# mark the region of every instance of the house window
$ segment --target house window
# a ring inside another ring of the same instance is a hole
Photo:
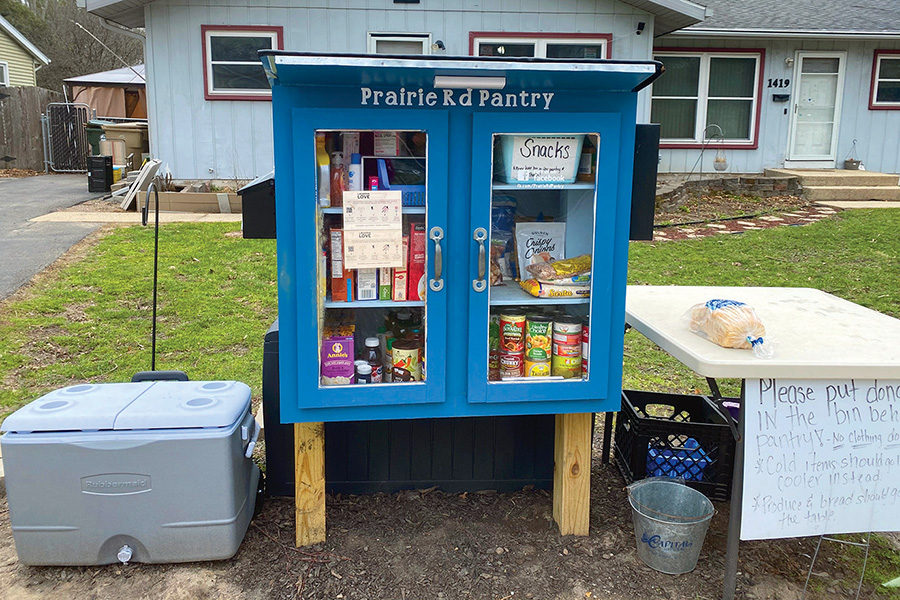
[[[261,26],[220,26],[202,25],[205,93],[206,100],[270,100],[271,90],[257,52],[263,49],[283,49],[282,35],[283,27]]]
[[[564,60],[581,59],[601,59],[609,57],[609,43],[612,35],[604,34],[559,34],[555,36],[537,37],[528,34],[497,32],[472,32],[470,36],[470,52],[475,56],[555,58]]]
[[[870,104],[870,108],[877,109],[900,109],[900,52],[876,50],[874,58],[872,86]]]
[[[381,33],[369,32],[368,37],[367,52],[374,54],[411,55],[422,55],[431,53],[431,34]]]
[[[664,63],[666,73],[653,84],[652,95],[651,122],[660,123],[661,143],[671,145],[698,145],[713,137],[718,138],[719,126],[724,143],[738,147],[755,147],[759,104],[761,91],[760,86],[762,50],[750,52],[669,52],[655,54],[654,58]]]
[[[9,78],[8,63],[4,61],[0,61],[0,85],[5,86],[9,86]]]

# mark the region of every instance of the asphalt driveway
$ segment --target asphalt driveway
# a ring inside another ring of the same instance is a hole
[[[55,174],[23,178],[0,178],[0,300],[4,299],[53,262],[73,245],[100,226],[96,223],[44,222],[28,222],[33,218],[74,205],[99,196],[87,191],[87,177],[83,174],[66,175]]]

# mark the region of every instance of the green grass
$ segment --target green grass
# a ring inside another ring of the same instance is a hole
[[[134,372],[150,369],[153,245],[153,227],[119,228],[103,238],[84,260],[71,264],[33,288],[26,299],[4,305],[0,311],[0,416],[52,389],[77,382],[127,382]],[[260,394],[263,336],[278,312],[274,241],[224,236],[240,227],[234,224],[180,224],[162,226],[160,238],[157,369],[184,369],[192,379],[235,379],[250,383],[256,396]]]

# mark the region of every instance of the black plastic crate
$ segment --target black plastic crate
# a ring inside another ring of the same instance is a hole
[[[682,477],[687,485],[703,493],[713,501],[726,501],[730,498],[735,446],[735,440],[725,415],[707,397],[624,390],[622,396],[622,406],[615,429],[615,460],[627,483],[653,476],[665,475]]]

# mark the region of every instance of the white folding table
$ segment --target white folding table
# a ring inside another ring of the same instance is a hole
[[[678,286],[628,286],[626,298],[626,322],[672,356],[715,385],[714,378],[761,379],[772,378],[818,380],[853,378],[866,379],[900,379],[900,321],[816,289],[792,288]],[[768,359],[756,358],[751,351],[722,348],[691,332],[682,319],[683,314],[694,305],[713,299],[739,300],[753,306],[766,329],[766,342],[774,345],[774,355]],[[738,426],[741,434],[736,442],[723,600],[732,600],[735,594],[741,519],[744,463],[744,385]]]

